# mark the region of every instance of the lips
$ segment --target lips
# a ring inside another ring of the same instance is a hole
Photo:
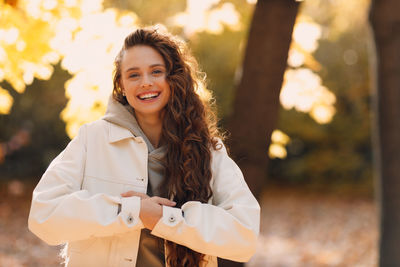
[[[146,93],[142,93],[138,95],[137,94],[137,98],[139,98],[141,100],[149,100],[157,98],[161,93],[159,92],[144,92]]]

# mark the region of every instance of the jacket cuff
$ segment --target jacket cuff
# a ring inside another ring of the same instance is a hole
[[[118,216],[123,223],[130,228],[134,226],[139,226],[143,228],[143,224],[139,217],[140,211],[140,207],[141,201],[140,197],[134,196],[130,197],[125,197],[121,198],[121,210],[118,215]]]
[[[151,233],[152,234],[159,237],[168,238],[170,234],[174,234],[175,230],[174,228],[184,220],[182,209],[178,208],[166,206],[163,206],[163,213],[162,217],[157,223],[153,229]]]

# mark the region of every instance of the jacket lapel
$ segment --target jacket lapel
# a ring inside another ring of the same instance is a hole
[[[109,143],[113,143],[126,139],[131,138],[135,138],[131,132],[127,129],[112,123],[109,123]]]

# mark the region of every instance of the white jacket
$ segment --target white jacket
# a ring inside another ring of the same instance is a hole
[[[142,137],[134,137],[129,130],[103,120],[99,120],[81,127],[77,136],[69,144],[64,151],[53,160],[34,190],[28,224],[31,231],[51,246],[67,243],[67,252],[68,266],[94,266],[98,267],[125,266],[135,266],[141,230],[144,226],[139,217],[140,207],[140,197],[121,198],[120,194],[130,190],[145,193],[148,185],[147,170],[147,147]],[[196,201],[189,201],[180,208],[163,206],[163,215],[152,231],[153,235],[181,244],[206,255],[207,262],[202,266],[217,266],[216,256],[240,262],[248,261],[255,251],[257,237],[259,232],[260,208],[245,182],[241,171],[228,155],[224,147],[212,152],[212,178],[211,183],[213,196],[207,204]],[[121,204],[121,211],[118,215],[118,204]]]

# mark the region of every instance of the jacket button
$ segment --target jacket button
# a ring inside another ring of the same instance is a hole
[[[127,216],[127,221],[129,224],[133,223],[134,219],[130,213],[128,217]]]
[[[174,221],[175,223],[175,218],[172,214],[169,218],[169,222],[173,223]]]

